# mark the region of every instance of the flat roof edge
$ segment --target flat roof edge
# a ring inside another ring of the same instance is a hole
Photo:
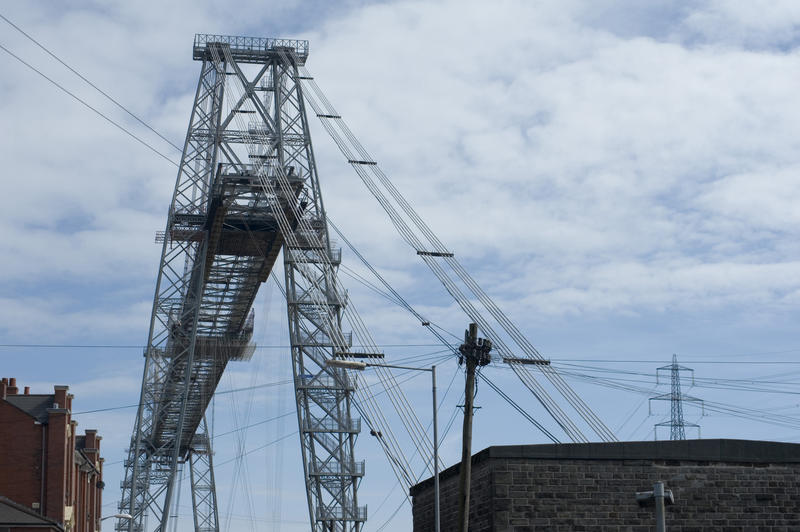
[[[574,460],[603,460],[616,461],[639,460],[697,462],[776,464],[787,463],[800,463],[800,444],[783,442],[730,439],[699,439],[693,440],[576,443],[562,444],[544,444],[492,446],[481,451],[472,456],[472,463],[477,464],[490,459]],[[429,478],[409,488],[412,496],[433,485],[433,479]],[[440,472],[440,479],[458,475],[460,468],[460,462]]]
[[[595,460],[634,460],[638,459],[700,461],[770,463],[800,463],[800,444],[768,441],[729,439],[697,439],[695,440],[676,440],[587,443],[494,446],[488,448],[478,454],[486,452],[490,458],[519,458],[548,459],[553,458]]]

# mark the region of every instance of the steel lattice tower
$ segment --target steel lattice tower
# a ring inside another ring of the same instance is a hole
[[[669,371],[670,375],[670,393],[661,395],[651,398],[651,400],[670,400],[670,421],[656,424],[656,427],[663,426],[670,426],[670,440],[686,440],[685,426],[697,427],[699,431],[699,425],[685,422],[683,412],[683,401],[702,402],[698,399],[682,394],[681,390],[680,375],[680,371],[688,371],[692,373],[692,381],[694,378],[693,369],[677,364],[677,356],[673,353],[672,360],[672,364],[657,368],[657,375],[663,371]]]
[[[685,425],[683,413],[680,383],[680,367],[677,363],[677,359],[675,354],[673,354],[672,364],[669,368],[671,375],[671,397],[670,401],[671,405],[671,429],[670,440],[686,440],[685,429]]]
[[[308,41],[205,35],[195,36],[193,58],[203,63],[165,231],[156,237],[163,245],[149,332],[140,403],[125,469],[120,510],[134,519],[117,521],[117,531],[165,531],[180,469],[189,462],[195,529],[202,532],[219,530],[210,440],[203,414],[229,361],[248,359],[252,354],[253,315],[250,310],[260,284],[267,280],[281,250],[283,254],[295,390],[309,512],[313,531],[359,531],[366,518],[366,507],[358,506],[357,488],[364,473],[364,463],[354,460],[354,445],[361,423],[350,415],[353,386],[343,371],[330,368],[324,362],[350,350],[350,336],[343,333],[341,319],[346,300],[335,281],[341,251],[331,249],[298,70],[308,56]]]

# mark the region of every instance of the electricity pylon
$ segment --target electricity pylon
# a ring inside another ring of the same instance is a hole
[[[671,413],[669,422],[663,422],[655,424],[655,428],[667,426],[670,427],[670,440],[686,440],[685,427],[694,427],[698,429],[698,436],[701,427],[697,424],[685,422],[683,412],[683,402],[687,401],[700,403],[702,407],[703,400],[698,399],[681,393],[680,371],[686,371],[691,372],[692,378],[692,386],[694,383],[694,374],[693,369],[677,364],[677,356],[673,353],[672,364],[657,368],[657,385],[658,383],[658,377],[662,371],[669,371],[671,388],[670,393],[660,395],[650,398],[650,401],[657,400],[669,400]]]
[[[357,488],[364,473],[364,462],[354,461],[354,445],[361,421],[350,416],[353,387],[345,373],[326,367],[325,361],[350,350],[349,336],[340,330],[345,300],[335,281],[341,251],[331,249],[298,70],[308,56],[308,41],[209,35],[196,35],[192,57],[203,63],[165,231],[157,236],[162,252],[148,338],[140,402],[125,468],[119,511],[133,517],[117,521],[117,531],[166,530],[181,468],[188,461],[191,475],[195,530],[213,532],[219,529],[210,437],[205,428],[204,413],[229,360],[247,360],[252,354],[253,317],[251,308],[260,285],[267,280],[282,249],[295,390],[310,521],[313,531],[358,532],[366,519],[366,507],[357,506]]]

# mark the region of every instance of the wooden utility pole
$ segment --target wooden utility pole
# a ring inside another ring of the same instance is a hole
[[[467,532],[468,528],[469,503],[471,475],[471,451],[473,407],[476,361],[471,357],[465,355],[466,371],[464,413],[462,439],[462,456],[460,472],[459,499],[459,515],[460,523],[459,532]],[[470,324],[469,334],[472,341],[477,339],[477,327],[472,327],[476,324]]]
[[[465,342],[459,348],[461,355],[460,362],[466,363],[465,397],[462,442],[462,458],[460,470],[459,505],[459,532],[468,532],[468,525],[471,473],[471,457],[472,425],[474,409],[473,403],[474,397],[476,368],[488,364],[491,359],[489,354],[492,345],[490,340],[481,339],[477,337],[478,328],[476,323],[471,323],[465,334]]]

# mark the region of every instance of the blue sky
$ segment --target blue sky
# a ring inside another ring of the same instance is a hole
[[[798,146],[800,55],[797,50],[800,7],[793,1],[602,2],[498,2],[238,2],[235,8],[209,2],[3,3],[1,12],[177,144],[183,143],[199,67],[191,58],[192,35],[198,32],[303,38],[311,41],[310,70],[363,143],[428,222],[543,354],[562,366],[572,384],[622,439],[648,439],[668,410],[659,404],[648,417],[646,395],[589,384],[584,376],[606,376],[662,394],[653,374],[675,354],[700,380],[689,393],[710,402],[800,417],[797,395],[762,391],[796,387],[800,277]],[[163,227],[176,170],[2,52],[4,75],[0,80],[4,206],[0,213],[0,344],[114,346],[77,348],[0,347],[3,373],[40,392],[69,383],[79,412],[136,403],[159,252],[153,235]],[[313,133],[326,207],[332,219],[410,302],[457,336],[467,320],[400,238],[316,123]],[[256,523],[279,521],[285,530],[306,529],[297,439],[290,438],[248,456],[245,473],[234,473],[234,461],[219,468],[224,503],[231,531],[250,528],[243,479],[246,475]],[[285,313],[276,288],[266,284],[256,305],[259,350],[250,365],[232,365],[221,390],[283,381],[290,368],[286,345]],[[415,355],[419,364],[432,364],[439,349],[411,317],[345,276],[352,298],[377,340],[392,361]],[[75,78],[2,21],[0,43],[177,160],[178,154]],[[292,411],[291,388],[276,386],[220,396],[215,405],[218,433]],[[486,388],[479,389],[474,448],[545,440]],[[78,415],[82,428],[98,428],[105,437],[107,513],[113,513],[123,453],[134,420],[132,408]],[[782,426],[687,409],[687,418],[702,425],[702,436],[800,441],[800,422]],[[377,530],[403,501],[368,435],[359,446],[368,463],[363,502],[370,506],[370,530]],[[292,432],[293,416],[251,428],[243,447],[250,450]],[[508,370],[492,366],[485,371],[534,415],[550,422]],[[455,412],[461,380],[454,360],[441,362],[440,387],[455,383],[442,408],[443,424]],[[445,464],[459,456],[457,419],[442,448]],[[428,412],[423,376],[408,382],[406,393],[419,399],[419,412]],[[216,442],[218,463],[234,458],[237,445],[229,434]],[[405,506],[385,530],[407,530],[410,511]],[[362,273],[356,259],[345,251],[345,264]]]

